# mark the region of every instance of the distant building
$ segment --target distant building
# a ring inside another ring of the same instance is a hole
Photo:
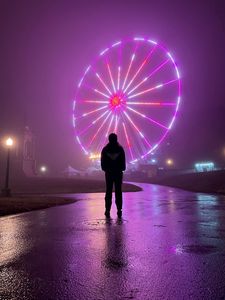
[[[78,170],[74,168],[69,165],[67,168],[62,171],[63,176],[69,178],[79,176],[81,176],[81,172]]]
[[[22,170],[26,176],[31,177],[35,176],[37,175],[36,162],[36,139],[30,128],[27,125],[24,130],[23,139],[22,149],[22,158],[21,156],[22,162]]]
[[[195,166],[195,170],[198,172],[207,172],[215,170],[215,166],[213,162],[198,162],[200,163],[196,163]]]

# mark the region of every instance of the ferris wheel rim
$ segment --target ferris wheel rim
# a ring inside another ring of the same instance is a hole
[[[167,129],[164,133],[160,138],[158,142],[151,147],[150,150],[140,157],[134,159],[129,161],[130,163],[134,163],[150,154],[150,153],[154,152],[166,137],[172,127],[176,117],[180,105],[181,93],[181,80],[179,71],[176,63],[172,55],[166,47],[162,43],[158,43],[153,40],[140,37],[136,37],[132,39],[119,40],[99,53],[94,62],[87,67],[80,80],[76,91],[75,98],[73,102],[73,126],[75,129],[75,136],[77,141],[80,145],[85,154],[88,155],[89,153],[86,146],[82,144],[76,126],[76,119],[75,115],[76,109],[76,105],[80,102],[76,99],[79,92],[86,77],[90,70],[92,70],[96,63],[108,53],[109,53],[112,48],[115,48],[120,45],[125,45],[130,42],[146,42],[151,44],[158,48],[160,48],[163,53],[167,55],[168,59],[172,62],[173,67],[176,73],[176,79],[173,81],[177,81],[178,85],[178,95],[176,101],[175,110],[172,118],[169,124]],[[104,95],[108,97],[110,95],[106,94]],[[113,83],[112,88],[113,90]]]

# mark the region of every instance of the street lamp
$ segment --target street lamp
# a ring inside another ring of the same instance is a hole
[[[175,162],[171,159],[167,159],[166,162],[166,163],[168,166],[172,166],[174,163]]]
[[[2,196],[6,197],[10,197],[11,195],[11,191],[9,187],[9,175],[10,159],[10,150],[13,145],[13,139],[10,137],[9,136],[5,142],[5,144],[7,148],[7,159],[6,170],[5,185],[3,189],[2,190]]]
[[[40,168],[40,171],[43,177],[45,175],[47,171],[47,167],[44,165],[43,164]]]

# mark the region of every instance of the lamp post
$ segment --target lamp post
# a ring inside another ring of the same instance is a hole
[[[4,188],[2,190],[2,196],[6,197],[10,197],[11,195],[11,191],[9,187],[9,175],[10,159],[10,150],[13,145],[13,139],[9,137],[6,141],[5,144],[7,148],[7,162],[6,169],[5,184]]]

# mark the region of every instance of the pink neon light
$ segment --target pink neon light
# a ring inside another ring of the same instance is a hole
[[[176,104],[176,102],[140,102],[142,101],[138,102],[135,102],[127,101],[126,104],[133,105],[140,105],[155,106],[175,106]]]
[[[145,77],[143,80],[132,89],[126,94],[128,95],[130,94],[135,90],[145,82],[147,81],[148,77]]]
[[[83,102],[91,103],[104,104],[109,103],[109,101],[99,100],[83,100]]]
[[[92,122],[92,124],[94,124],[100,120],[108,111],[106,111],[101,115],[99,116],[101,117],[99,117]]]
[[[165,83],[161,84],[158,85],[149,89],[147,89],[143,91],[136,94],[132,95],[128,97],[130,99],[146,93],[156,89],[160,88],[164,86],[172,83],[177,81],[179,79],[174,79],[176,80],[171,80]]]
[[[122,100],[120,96],[118,95],[116,95],[112,97],[111,100],[111,106],[115,108],[116,107],[120,106],[121,104],[121,100]]]
[[[151,147],[151,145],[147,140],[142,133],[134,123],[126,112],[124,112],[125,115],[133,126],[144,140],[147,144],[147,145]]]
[[[169,60],[168,58],[166,61],[165,61],[156,68],[146,77],[137,85],[131,90],[127,93],[129,95],[130,94],[135,90],[141,85],[145,82],[155,73],[163,67]]]
[[[128,148],[132,159],[133,161],[133,154],[131,148],[131,144],[129,140],[126,128],[125,124],[123,121],[123,126],[126,139]]]
[[[169,59],[166,60],[151,72],[148,76],[148,79],[150,77],[159,70],[165,65],[169,62]]]
[[[135,50],[131,57],[130,63],[126,74],[122,88],[123,90],[124,88],[124,87],[126,83],[127,78],[129,74],[133,61],[134,60],[137,47],[137,45],[135,49]]]
[[[148,117],[145,115],[141,113],[136,110],[129,107],[127,107],[128,109],[141,116],[141,117],[145,118],[151,122],[152,123],[156,124],[161,127],[167,130],[168,130],[168,128],[160,123],[149,117]]]
[[[111,95],[108,95],[96,89],[94,89],[95,92],[102,95],[107,98],[111,97],[109,96]]]
[[[139,145],[142,150],[145,149],[145,142],[148,145],[144,140],[143,135],[140,131],[140,130],[138,131],[135,127],[135,124],[132,124],[132,121],[130,117],[130,121],[129,118],[128,113],[126,117],[128,118],[128,119],[131,124],[135,129],[136,134],[139,136],[141,136],[141,140],[139,142],[138,140],[139,144]],[[136,148],[136,152],[137,152],[140,157],[141,155],[141,153],[138,149],[137,151],[137,147]],[[131,136],[133,137],[134,135],[133,131]],[[134,143],[136,143],[136,147],[138,145],[137,141]]]
[[[106,139],[108,137],[109,131],[110,129],[115,116],[113,115],[110,121],[110,123],[107,129],[106,134]]]
[[[121,74],[122,58],[122,47],[119,47],[118,50],[118,65],[117,70],[118,68],[117,84],[117,91],[121,90],[120,89]]]
[[[105,88],[109,93],[111,96],[112,93],[105,83],[101,77],[97,72],[96,74],[97,78],[98,78]]]
[[[117,90],[119,90],[120,86],[120,73],[121,69],[119,65],[118,70],[118,79]]]
[[[99,142],[96,148],[97,149],[96,153],[102,152],[101,151],[101,149],[102,145],[108,137],[110,128],[113,120],[115,116],[116,115],[112,115],[112,117],[110,121],[110,123],[108,127],[105,135],[103,134],[102,133],[102,137]]]
[[[126,108],[126,99],[125,99],[123,94],[119,93],[116,93],[118,94],[113,95],[109,101],[109,105],[110,109],[116,114],[120,114],[119,113]]]
[[[110,111],[101,125],[98,129],[97,131],[91,140],[88,146],[90,147],[90,146],[96,137],[99,132],[106,122],[111,113]]]
[[[114,132],[117,133],[118,123],[118,116],[116,115],[115,119],[115,123]]]
[[[111,71],[109,63],[107,63],[107,67],[110,77],[111,82],[113,87],[114,92],[116,92],[116,90],[114,82]]]
[[[108,112],[106,109],[106,111],[93,121],[92,121],[90,125],[89,125],[81,131],[79,132],[79,136],[83,135],[86,131],[87,133],[87,130],[91,127],[102,118],[104,117],[104,115]]]
[[[132,83],[141,70],[143,68],[147,61],[149,59],[156,48],[157,46],[155,45],[151,51],[149,53],[142,63],[141,65],[131,80],[127,86],[124,90],[124,94],[126,91]]]
[[[101,110],[107,107],[108,106],[103,106],[99,108],[88,112],[83,114],[81,117],[85,117],[96,112]]]

